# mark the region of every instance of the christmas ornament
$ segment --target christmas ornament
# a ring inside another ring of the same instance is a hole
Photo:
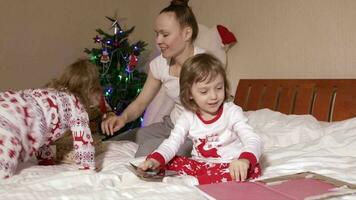
[[[110,58],[108,52],[105,50],[104,49],[100,59],[100,62],[104,64],[108,63],[110,60]]]
[[[96,35],[93,39],[95,43],[100,43],[101,41],[101,40],[100,36]]]
[[[137,57],[133,54],[129,56],[129,60],[128,64],[127,69],[128,72],[132,72],[135,68],[138,62],[138,61]]]

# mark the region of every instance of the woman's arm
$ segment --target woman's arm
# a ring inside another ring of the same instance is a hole
[[[161,86],[161,81],[154,78],[150,70],[149,70],[147,79],[146,80],[142,90],[138,96],[125,110],[122,114],[123,115],[120,115],[125,117],[127,121],[125,122],[130,122],[136,119],[140,116],[141,116],[144,111],[149,104],[158,92]]]
[[[158,92],[161,86],[161,81],[154,78],[150,70],[149,69],[148,75],[142,90],[136,99],[132,102],[130,104],[124,111],[120,116],[116,116],[112,115],[108,116],[101,124],[102,132],[111,135],[115,132],[121,129],[125,124],[134,120],[141,116],[144,111],[149,104]]]

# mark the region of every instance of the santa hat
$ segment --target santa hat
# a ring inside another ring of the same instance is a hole
[[[225,48],[229,49],[233,44],[237,43],[237,40],[234,34],[224,26],[222,25],[217,25],[217,30],[220,36],[221,40],[221,41]]]

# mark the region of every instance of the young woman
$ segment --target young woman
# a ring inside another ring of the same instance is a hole
[[[135,135],[134,140],[139,146],[136,156],[145,156],[152,152],[165,139],[169,137],[170,132],[174,125],[182,110],[182,106],[179,97],[179,80],[181,68],[184,61],[195,54],[203,53],[203,50],[193,46],[193,43],[197,36],[198,32],[198,25],[194,15],[191,9],[188,5],[188,0],[173,0],[170,5],[162,10],[158,16],[155,23],[156,42],[162,54],[151,61],[147,79],[141,92],[137,98],[130,104],[120,116],[117,116],[113,113],[109,114],[101,124],[103,132],[110,135],[119,130],[127,123],[137,119],[144,111],[155,96],[161,87],[164,87],[169,98],[173,99],[175,103],[174,107],[169,116],[165,117],[163,123],[156,123],[146,127],[140,128]],[[181,148],[178,154],[187,155],[190,153],[192,144],[191,141],[187,141]]]
[[[208,54],[199,54],[187,60],[184,64],[182,68],[180,80],[180,99],[185,109],[180,116],[168,139],[161,144],[158,149],[147,157],[148,159],[139,165],[142,170],[164,168],[177,171],[180,174],[186,174],[192,176],[185,176],[191,179],[192,184],[206,184],[222,182],[234,180],[241,181],[258,177],[261,173],[258,162],[261,154],[261,141],[259,137],[247,123],[247,119],[244,115],[241,108],[232,102],[227,102],[229,93],[229,88],[226,74],[221,62],[216,58]],[[183,156],[175,156],[179,148],[184,142],[185,138],[190,138],[193,142],[192,158],[188,158]],[[183,180],[173,178],[170,180]]]
[[[80,169],[95,169],[94,156],[94,151],[93,141],[89,127],[89,118],[86,110],[89,106],[98,104],[100,96],[102,92],[99,80],[99,73],[97,67],[86,60],[79,60],[67,67],[60,78],[52,81],[47,88],[37,89],[30,89],[19,91],[12,91],[0,92],[0,178],[7,178],[12,176],[16,170],[19,161],[25,161],[36,154],[40,164],[45,165],[54,164],[53,154],[49,146],[55,141],[64,135],[67,130],[71,130],[73,135],[73,146],[75,150],[75,161]]]

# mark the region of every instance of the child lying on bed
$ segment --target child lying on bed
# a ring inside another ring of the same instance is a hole
[[[39,89],[30,89],[19,91],[12,91],[0,92],[0,178],[7,178],[12,176],[16,170],[19,161],[25,161],[35,154],[40,164],[45,165],[54,164],[53,154],[49,146],[52,142],[63,136],[66,130],[72,131],[76,162],[80,169],[95,169],[93,141],[89,127],[89,119],[86,110],[92,105],[98,102],[97,100],[101,93],[101,88],[99,80],[99,74],[97,66],[84,59],[78,61],[67,67],[64,73],[57,79],[48,84],[47,88]]]
[[[157,150],[150,154],[144,162],[138,166],[143,170],[162,168],[169,170],[174,170],[181,174],[186,174],[191,176],[173,177],[167,177],[162,181],[169,182],[181,182],[189,184],[206,184],[222,182],[234,180],[243,181],[260,176],[261,172],[258,162],[261,154],[261,141],[259,137],[247,123],[247,119],[243,114],[241,108],[231,102],[227,102],[229,91],[228,83],[225,71],[221,62],[214,57],[208,54],[199,54],[186,61],[183,65],[180,76],[180,99],[185,109],[179,118],[169,138],[160,145]],[[188,158],[183,156],[175,156],[181,144],[183,144],[186,137],[189,137],[193,142],[192,158]]]

